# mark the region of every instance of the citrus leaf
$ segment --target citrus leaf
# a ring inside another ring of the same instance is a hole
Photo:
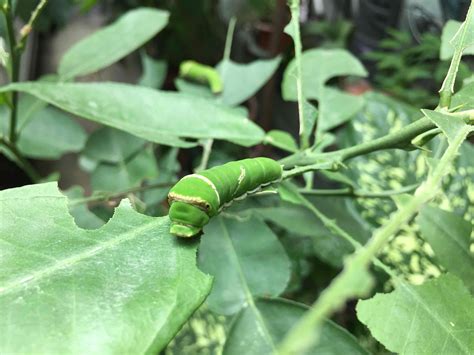
[[[292,302],[282,299],[260,299],[255,303],[254,307],[249,306],[242,310],[233,323],[225,343],[223,355],[241,354],[245,353],[250,354],[271,354],[275,353],[276,346],[290,329],[308,309],[308,307],[298,303]],[[328,320],[322,325],[319,343],[308,350],[308,354],[325,354],[329,355],[348,354],[367,354],[367,352],[359,345],[354,337],[343,328]]]
[[[429,243],[433,249],[438,260],[448,271],[462,279],[471,290],[474,290],[474,255],[470,251],[470,241],[471,233],[473,228],[472,223],[451,212],[445,211],[433,206],[425,206],[420,212],[418,222],[420,226],[422,235]]]
[[[357,313],[359,320],[368,326],[373,336],[392,352],[404,354],[471,354],[474,347],[474,312],[474,300],[460,280],[449,274],[427,282],[420,286],[414,286],[403,282],[392,292],[388,294],[378,294],[368,300],[359,301],[357,307]]]
[[[237,105],[245,101],[256,93],[271,77],[278,67],[281,61],[280,56],[267,60],[259,60],[246,64],[236,63],[230,60],[225,60],[218,64],[217,69],[220,74],[224,84],[224,89],[218,101],[231,106]]]
[[[67,198],[60,193],[54,183],[48,183],[0,191],[0,242],[1,246],[0,271],[0,353],[66,353],[70,354],[97,353],[158,353],[169,341],[202,302],[210,290],[211,278],[198,271],[195,264],[196,243],[182,243],[168,233],[170,220],[166,217],[154,218],[139,214],[125,201],[116,210],[112,219],[100,229],[84,230],[77,227],[68,212]]]
[[[242,222],[220,216],[213,218],[210,224],[205,227],[199,251],[199,268],[215,277],[213,289],[207,300],[210,309],[218,313],[227,315],[235,313],[245,306],[254,302],[254,298],[258,296],[276,297],[282,293],[288,282],[290,275],[290,262],[283,247],[277,238],[266,224],[258,219],[252,218]]]
[[[28,93],[64,110],[75,114],[81,117],[113,127],[153,142],[172,146],[187,147],[195,145],[184,141],[177,137],[226,139],[238,141],[246,145],[251,145],[261,142],[264,136],[263,130],[245,117],[237,110],[218,105],[208,100],[172,92],[159,91],[144,87],[115,83],[42,83],[26,82],[1,87],[0,92],[15,90]]]
[[[65,53],[60,62],[58,71],[62,80],[67,80],[75,77],[93,73],[112,64],[138,48],[149,40],[167,25],[169,13],[165,11],[149,8],[139,8],[130,11],[121,16],[116,22],[98,31],[75,44]]]

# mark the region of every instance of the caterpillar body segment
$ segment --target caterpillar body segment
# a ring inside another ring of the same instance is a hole
[[[282,166],[272,159],[260,157],[232,162],[183,177],[177,184],[172,187],[168,195],[168,199],[170,206],[169,217],[171,221],[170,233],[182,237],[190,237],[198,234],[211,218],[234,201],[244,198],[247,194],[259,191],[262,187],[281,180],[282,174]]]

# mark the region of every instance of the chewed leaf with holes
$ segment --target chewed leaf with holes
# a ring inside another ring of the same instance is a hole
[[[196,244],[182,243],[168,234],[169,218],[153,218],[139,214],[125,202],[118,207],[112,219],[102,228],[95,230],[84,230],[77,227],[68,213],[66,197],[61,194],[53,183],[0,191],[0,335],[0,353],[130,353],[159,352],[169,341],[204,299],[210,290],[211,279],[196,268]]]
[[[357,306],[357,314],[359,319],[369,327],[373,336],[392,352],[404,354],[472,354],[474,346],[474,299],[459,279],[450,275],[444,275],[419,286],[413,286],[402,283],[391,294],[379,294],[368,300],[360,301]]]

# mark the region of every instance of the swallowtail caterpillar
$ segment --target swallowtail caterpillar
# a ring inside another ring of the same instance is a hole
[[[198,173],[185,176],[174,185],[169,192],[168,199],[170,205],[169,216],[171,222],[170,233],[180,237],[191,237],[199,233],[212,217],[219,213],[222,209],[228,206],[235,200],[243,199],[249,194],[257,192],[263,187],[282,180],[282,166],[272,159],[260,157],[258,158],[246,159],[227,163],[223,165],[205,170]]]
[[[207,82],[213,94],[217,94],[223,91],[223,85],[222,80],[219,74],[213,67],[209,66],[190,60],[181,63],[180,68],[180,76],[185,77],[201,82]]]

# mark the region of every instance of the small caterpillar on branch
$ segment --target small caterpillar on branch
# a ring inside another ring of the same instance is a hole
[[[169,216],[171,222],[170,233],[180,237],[191,237],[199,233],[212,217],[219,213],[222,209],[228,206],[235,200],[243,199],[249,194],[257,192],[263,187],[282,180],[282,166],[272,159],[260,157],[226,163],[224,165],[205,170],[198,173],[185,176],[172,187],[168,195],[168,200],[170,205]]]

